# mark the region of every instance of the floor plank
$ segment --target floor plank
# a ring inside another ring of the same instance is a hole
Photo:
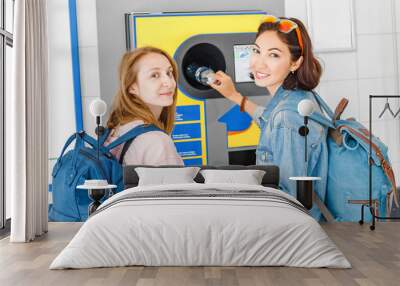
[[[182,285],[205,286],[225,285],[230,286],[299,285],[311,286],[318,285],[378,285],[399,285],[400,261],[400,223],[392,222],[379,222],[375,231],[370,231],[368,225],[361,226],[354,223],[338,223],[322,225],[329,236],[343,252],[352,264],[353,269],[315,269],[280,267],[145,267],[141,266],[76,270],[64,270],[50,271],[48,268],[51,262],[66,245],[80,228],[81,223],[49,223],[49,233],[31,243],[10,243],[8,238],[0,240],[0,285],[4,286],[11,285],[64,285],[68,286],[77,285],[125,285],[148,286],[178,286]]]

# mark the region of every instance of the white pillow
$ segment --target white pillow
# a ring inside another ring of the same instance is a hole
[[[261,185],[263,177],[266,172],[262,170],[221,170],[207,169],[205,170],[201,170],[200,172],[204,178],[206,183],[231,183],[242,184],[257,185]]]
[[[197,167],[193,167],[173,168],[154,168],[138,167],[134,169],[138,175],[139,179],[138,186],[155,185],[176,184],[191,183],[195,183],[194,179],[201,168]]]

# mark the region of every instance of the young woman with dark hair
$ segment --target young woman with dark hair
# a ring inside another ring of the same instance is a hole
[[[321,177],[321,180],[315,183],[314,188],[322,201],[324,201],[326,189],[328,161],[328,152],[326,142],[327,130],[318,123],[310,121],[308,125],[309,131],[307,138],[308,158],[306,165],[304,158],[304,137],[299,135],[299,129],[304,123],[304,118],[292,108],[303,99],[309,99],[313,101],[315,106],[315,112],[322,112],[312,91],[319,83],[321,72],[321,66],[313,54],[311,40],[303,24],[298,19],[279,17],[267,15],[259,26],[250,61],[250,69],[257,86],[265,87],[272,98],[265,107],[259,106],[237,91],[230,77],[221,71],[216,73],[215,81],[211,86],[225,97],[237,104],[253,118],[260,128],[261,132],[256,154],[257,164],[272,164],[280,166],[280,187],[291,195],[296,196],[296,184],[288,178],[294,176],[312,176]],[[315,207],[312,211],[314,217],[319,218],[320,214]]]

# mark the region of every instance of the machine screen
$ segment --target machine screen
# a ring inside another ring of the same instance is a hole
[[[249,70],[250,58],[251,54],[253,45],[235,45],[234,48],[234,55],[235,77],[235,82],[238,83],[251,82],[255,81],[250,78],[250,68]]]

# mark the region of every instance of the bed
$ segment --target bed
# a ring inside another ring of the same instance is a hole
[[[279,169],[275,166],[242,166],[202,167],[202,169],[237,170],[257,169],[265,171],[260,185],[229,183],[204,183],[204,179],[200,173],[194,179],[195,183],[165,184],[140,186],[136,166],[125,166],[124,171],[124,181],[126,189],[105,201],[99,208],[84,224],[72,240],[50,265],[50,269],[109,267],[136,265],[153,266],[273,266],[351,268],[350,263],[318,224],[298,201],[278,189]]]

